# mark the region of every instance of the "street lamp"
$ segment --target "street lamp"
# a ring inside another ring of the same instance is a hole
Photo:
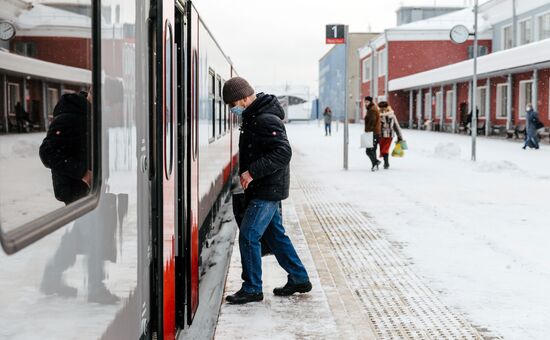
[[[470,128],[472,137],[471,161],[476,161],[476,148],[477,126],[477,69],[478,47],[478,0],[475,0],[474,9],[474,32],[470,33],[467,27],[463,25],[454,26],[451,30],[450,35],[451,40],[457,44],[461,44],[467,41],[468,37],[474,35],[473,54],[473,80],[472,98],[473,106],[471,109],[471,124]]]

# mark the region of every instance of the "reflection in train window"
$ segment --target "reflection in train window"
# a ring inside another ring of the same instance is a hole
[[[92,19],[88,13],[79,13],[64,9],[64,5],[54,10],[40,4],[21,8],[17,16],[8,19],[18,28],[15,36],[0,51],[0,87],[6,91],[6,96],[0,96],[0,215],[0,238],[3,246],[16,243],[15,236],[44,225],[49,227],[40,229],[42,234],[58,226],[55,222],[69,218],[72,205],[84,198],[90,198],[95,191],[94,169],[97,156],[91,155],[92,137],[92,96],[89,92],[92,88]],[[55,31],[49,28],[55,22]],[[65,1],[66,7],[70,5],[70,1]],[[77,213],[82,214],[84,208]]]

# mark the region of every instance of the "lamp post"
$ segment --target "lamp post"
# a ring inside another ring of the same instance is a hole
[[[474,32],[470,33],[467,27],[463,25],[454,26],[451,30],[450,35],[451,40],[457,44],[461,44],[467,41],[470,36],[474,35],[473,54],[473,74],[471,94],[472,94],[472,103],[470,103],[471,109],[471,124],[470,128],[472,137],[471,161],[476,161],[476,149],[477,127],[477,69],[478,47],[478,0],[475,0],[474,7]]]

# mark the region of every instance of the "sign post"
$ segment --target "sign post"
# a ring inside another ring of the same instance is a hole
[[[345,67],[344,76],[344,94],[343,99],[344,121],[344,135],[343,166],[345,170],[348,170],[348,160],[349,138],[348,113],[347,107],[348,87],[348,48],[347,44],[348,36],[348,26],[346,25],[334,24],[336,25],[326,25],[326,44],[344,44],[345,52],[345,57],[344,63]]]

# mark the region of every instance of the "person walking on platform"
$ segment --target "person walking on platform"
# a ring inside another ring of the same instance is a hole
[[[233,304],[240,304],[263,300],[261,250],[260,238],[264,239],[273,252],[279,264],[288,274],[288,280],[284,287],[275,288],[273,294],[280,296],[287,296],[297,293],[306,293],[312,289],[308,274],[284,228],[279,208],[280,202],[288,197],[289,193],[290,170],[289,165],[292,153],[283,122],[285,113],[275,96],[262,93],[255,95],[253,89],[246,80],[240,77],[233,77],[225,83],[222,91],[224,102],[229,105],[230,112],[242,118],[241,132],[239,142],[239,175],[248,203],[239,231],[239,244],[242,266],[242,286],[239,291],[226,297],[226,301]]]
[[[538,135],[537,130],[544,126],[539,119],[539,115],[533,108],[531,104],[526,105],[526,121],[527,127],[526,125],[525,141],[523,149],[530,148],[539,149],[539,139]]]
[[[381,132],[380,115],[379,108],[373,101],[372,97],[368,96],[364,98],[364,103],[367,111],[365,117],[365,122],[364,132],[373,132],[373,147],[369,148],[366,148],[366,153],[371,161],[372,165],[371,171],[375,171],[378,170],[379,165],[381,162],[377,159],[376,152],[378,145],[379,137]]]
[[[332,113],[332,112],[329,106],[327,106],[324,111],[323,116],[324,116],[325,130],[325,136],[330,136],[331,134]]]
[[[384,162],[384,169],[388,169],[390,165],[389,164],[389,153],[394,134],[393,136],[394,131],[397,134],[398,142],[404,139],[398,122],[394,112],[391,107],[386,101],[383,101],[378,104],[380,111],[381,132],[380,141],[380,154],[383,158]]]

